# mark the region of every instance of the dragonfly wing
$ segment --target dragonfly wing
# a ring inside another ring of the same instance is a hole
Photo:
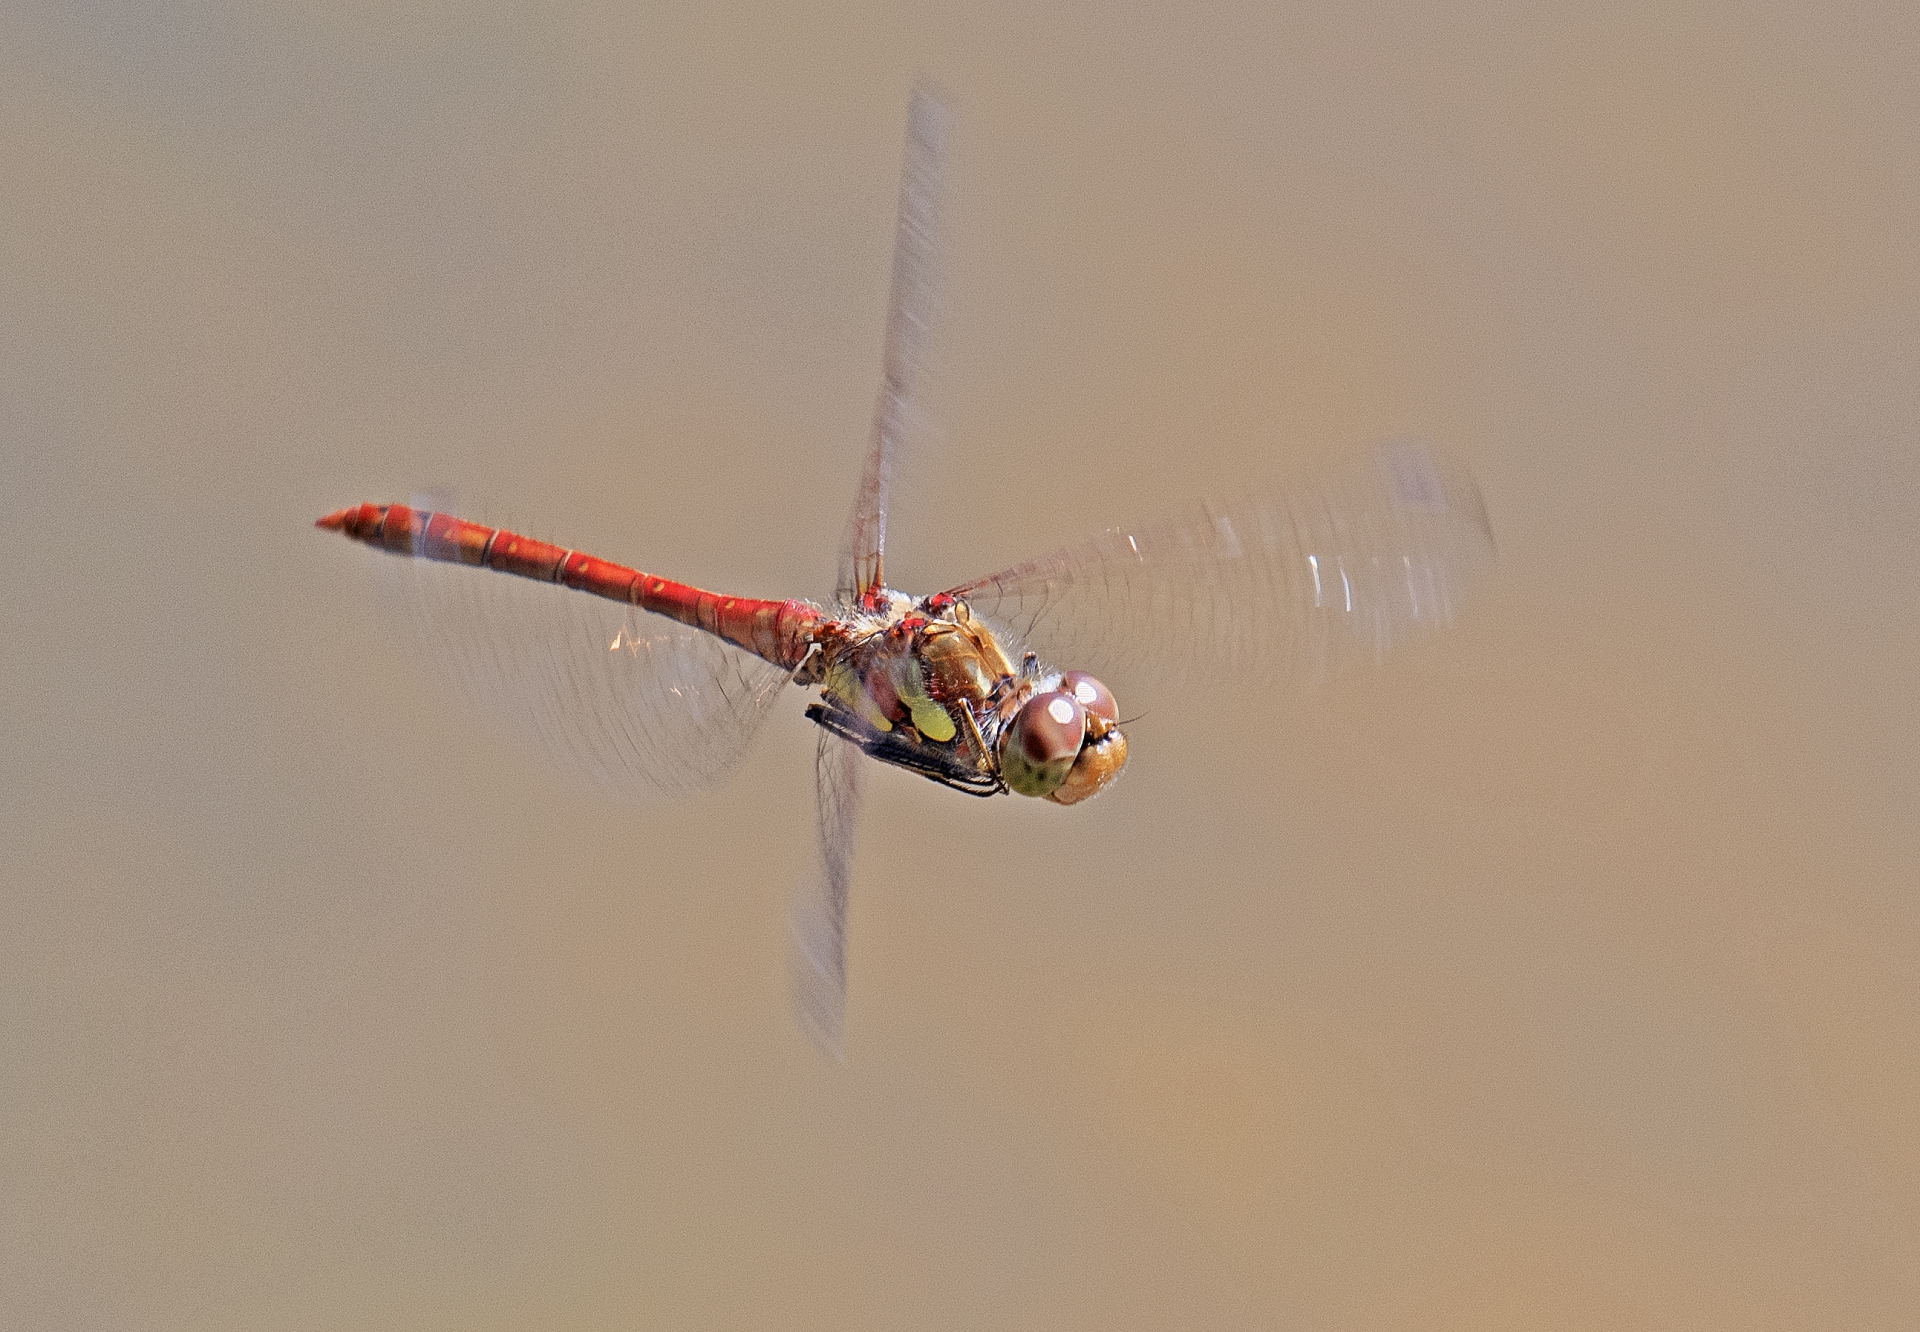
[[[1090,540],[954,589],[980,615],[1056,665],[1090,670],[1116,684],[1167,682],[1199,676],[1255,678],[1278,684],[1306,685],[1332,672],[1377,662],[1396,642],[1451,622],[1468,591],[1493,566],[1494,542],[1483,501],[1470,475],[1420,443],[1398,442],[1382,445],[1340,472],[1256,492],[1229,503],[1204,503],[1158,522],[1116,528]]]
[[[876,406],[872,435],[855,501],[843,538],[837,592],[843,604],[853,602],[881,584],[889,485],[912,424],[910,414],[922,377],[936,300],[939,235],[952,114],[926,86],[916,86],[910,98],[883,362],[883,382]]]
[[[863,755],[854,745],[822,731],[815,765],[820,862],[815,875],[799,896],[792,913],[793,948],[792,965],[794,1007],[799,1020],[815,1043],[836,1058],[842,1058],[846,984],[846,948],[848,889],[861,795]]]
[[[406,625],[406,638],[484,714],[503,721],[557,764],[618,797],[641,798],[680,795],[712,784],[741,756],[789,677],[788,673],[699,630],[638,610],[555,587],[427,560],[380,560],[383,597]]]

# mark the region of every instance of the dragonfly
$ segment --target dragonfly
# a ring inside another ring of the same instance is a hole
[[[808,691],[805,717],[818,727],[815,774],[819,859],[792,911],[795,1015],[820,1047],[841,1056],[846,1006],[848,892],[863,782],[875,761],[979,798],[1011,794],[1071,807],[1110,791],[1130,760],[1127,724],[1106,677],[1144,686],[1253,680],[1257,700],[1381,658],[1399,642],[1450,623],[1493,560],[1493,534],[1471,474],[1419,442],[1385,443],[1340,467],[1113,529],[1009,568],[918,597],[887,586],[884,563],[892,483],[911,444],[933,322],[953,114],[923,85],[909,100],[880,388],[866,455],[840,547],[837,587],[828,601],[727,596],[414,503],[362,504],[322,516],[316,525],[402,557],[417,576],[402,610],[469,693],[515,718],[561,762],[621,794],[683,794],[714,784],[732,768],[788,685]],[[607,617],[557,615],[565,589],[602,600]],[[426,572],[452,565],[519,576],[523,583],[460,574],[457,588]]]

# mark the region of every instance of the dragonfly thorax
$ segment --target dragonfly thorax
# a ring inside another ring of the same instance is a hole
[[[1027,652],[1017,668],[988,625],[974,618],[966,602],[946,594],[915,600],[883,588],[834,624],[822,643],[822,661],[807,677],[822,686],[821,702],[808,708],[809,717],[878,759],[982,796],[1007,791],[1074,804],[1109,786],[1125,763],[1126,746],[1110,691],[1085,673],[1049,671]]]

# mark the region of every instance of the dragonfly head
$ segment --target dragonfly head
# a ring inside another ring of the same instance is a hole
[[[1002,735],[1000,754],[1001,776],[1011,791],[1072,805],[1098,794],[1113,782],[1127,761],[1127,741],[1117,725],[1118,711],[1111,692],[1093,676],[1076,671],[1064,674],[1057,689],[1036,694],[1021,707]]]

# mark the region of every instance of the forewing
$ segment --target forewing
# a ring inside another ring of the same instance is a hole
[[[940,224],[952,114],[926,86],[915,86],[909,104],[883,362],[883,382],[876,406],[869,449],[843,539],[837,593],[843,604],[854,601],[881,583],[889,486],[912,426],[911,416],[923,376],[936,298]]]
[[[1215,676],[1253,678],[1276,684],[1306,684],[1334,671],[1377,662],[1396,642],[1451,623],[1469,591],[1493,565],[1494,543],[1482,498],[1470,475],[1418,442],[1382,445],[1339,472],[1253,493],[1228,503],[1203,503],[1161,521],[1113,529],[1081,544],[952,589],[980,615],[1057,666],[1085,669],[1121,685]]]
[[[854,745],[821,731],[816,758],[816,787],[820,862],[815,873],[798,896],[792,911],[792,984],[796,1017],[817,1045],[841,1059],[846,995],[846,949],[848,890],[861,796],[864,756]]]
[[[457,565],[380,557],[383,591],[417,649],[483,714],[501,720],[561,767],[620,797],[641,799],[685,794],[717,781],[742,755],[789,674],[712,636],[655,615],[558,587]]]

